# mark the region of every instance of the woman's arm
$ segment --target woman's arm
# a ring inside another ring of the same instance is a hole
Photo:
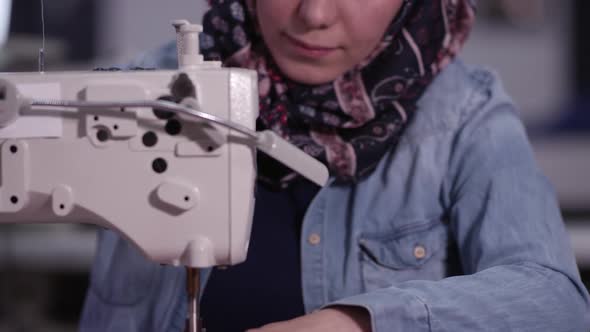
[[[397,331],[589,331],[589,295],[580,280],[568,238],[553,191],[537,167],[524,130],[511,105],[505,104],[490,110],[474,114],[459,134],[451,163],[451,172],[446,182],[452,232],[457,243],[465,276],[453,277],[438,281],[412,281],[338,301],[339,305],[354,305],[366,308],[371,314],[373,332]]]

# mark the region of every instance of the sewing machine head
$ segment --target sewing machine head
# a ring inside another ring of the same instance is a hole
[[[175,25],[178,36],[180,69],[175,71],[150,70],[0,74],[0,223],[90,223],[113,229],[135,244],[149,259],[162,263],[201,267],[236,264],[245,260],[253,215],[256,149],[262,149],[321,185],[327,181],[328,173],[324,166],[270,132],[255,133],[258,106],[257,77],[253,71],[223,68],[217,62],[203,62],[198,49],[198,26],[179,20]]]

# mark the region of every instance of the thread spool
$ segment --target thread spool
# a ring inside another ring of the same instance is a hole
[[[203,61],[203,57],[200,53],[199,40],[199,35],[203,30],[202,26],[197,24],[192,24],[186,20],[177,20],[172,23],[177,32],[177,39],[178,61],[180,69],[190,69],[199,66]]]

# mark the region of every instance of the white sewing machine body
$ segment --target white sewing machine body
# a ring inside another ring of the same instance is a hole
[[[198,45],[198,35],[202,28],[183,20],[173,22],[177,32],[179,71],[146,70],[43,73],[0,73],[0,223],[91,223],[115,230],[138,247],[150,259],[157,262],[199,268],[240,263],[246,259],[253,214],[256,171],[256,148],[261,150],[320,185],[326,184],[329,173],[324,165],[270,131],[256,132],[255,125],[258,114],[258,85],[256,72],[250,70],[222,68],[220,63],[203,61]]]
[[[152,108],[94,109],[57,113],[42,112],[38,109],[30,111],[30,117],[21,115],[16,122],[0,131],[1,159],[0,222],[90,223],[114,229],[141,248],[150,259],[163,263],[201,267],[236,264],[245,260],[250,232],[255,174],[255,145],[230,129],[197,121],[189,121],[181,116],[164,113],[158,117]],[[255,73],[238,69],[223,69],[214,63],[204,63],[200,68],[180,71],[157,71],[30,74],[4,74],[0,77],[15,84],[25,97],[67,100],[102,101],[155,100],[164,96],[171,96],[170,85],[173,80],[184,72],[194,84],[199,107],[207,112],[254,130],[258,108],[257,83]]]

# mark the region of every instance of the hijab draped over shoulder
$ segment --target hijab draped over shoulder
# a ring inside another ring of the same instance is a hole
[[[404,129],[418,109],[416,105],[418,100],[437,75],[458,53],[466,40],[475,18],[475,6],[472,0],[404,0],[401,9],[386,31],[380,43],[366,59],[330,83],[314,86],[297,83],[282,74],[265,45],[257,25],[253,0],[209,0],[210,8],[203,18],[204,31],[201,35],[201,51],[207,60],[220,60],[227,66],[250,68],[258,72],[259,82],[260,113],[258,123],[259,129],[271,129],[312,156],[322,161],[330,168],[331,174],[344,181],[355,181],[372,171],[386,152],[395,147]],[[281,175],[279,182],[288,183],[294,176],[290,171]]]

